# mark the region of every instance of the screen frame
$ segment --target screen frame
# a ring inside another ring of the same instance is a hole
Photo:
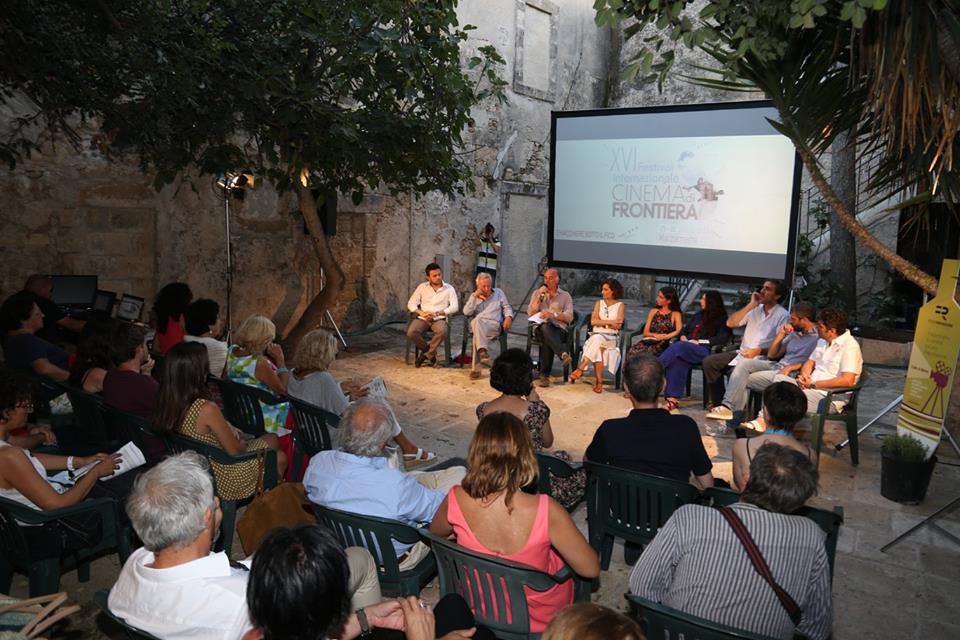
[[[52,288],[51,301],[59,307],[72,308],[83,308],[87,309],[92,306],[96,298],[96,294],[99,288],[99,277],[96,275],[74,274],[48,274]],[[78,301],[68,302],[57,302],[57,282],[62,279],[68,279],[85,280],[89,283],[92,282],[93,286],[91,291],[91,295],[89,300],[85,302]]]
[[[768,100],[743,101],[640,107],[563,111],[551,111],[549,180],[548,189],[547,245],[546,249],[547,261],[550,266],[591,270],[605,270],[622,273],[659,274],[699,279],[708,279],[736,283],[758,281],[764,278],[780,279],[791,286],[796,268],[797,242],[799,232],[802,162],[795,148],[787,251],[784,273],[761,275],[719,273],[701,270],[687,271],[602,263],[587,263],[556,259],[554,251],[556,149],[556,133],[558,120],[568,118],[662,113],[709,112],[721,110],[774,109],[773,103]]]

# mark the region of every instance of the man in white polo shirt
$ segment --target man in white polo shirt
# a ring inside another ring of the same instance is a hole
[[[408,310],[416,315],[408,327],[407,334],[408,338],[415,343],[421,354],[417,357],[415,365],[419,367],[426,361],[432,366],[436,364],[436,351],[448,332],[448,317],[457,312],[459,307],[457,294],[453,286],[443,281],[441,267],[435,263],[429,263],[424,270],[428,280],[416,288],[408,302]],[[428,328],[432,331],[433,337],[428,346],[422,335]]]
[[[753,293],[748,304],[728,317],[727,326],[731,329],[745,325],[745,329],[739,350],[713,354],[704,358],[701,365],[709,388],[703,391],[709,393],[711,408],[719,405],[725,393],[724,373],[728,366],[736,366],[740,359],[757,357],[768,350],[781,326],[789,322],[789,313],[780,303],[786,293],[786,286],[780,280],[766,280],[759,291]]]
[[[776,376],[775,381],[786,381],[796,384],[803,390],[808,402],[808,412],[816,412],[820,403],[830,389],[850,387],[857,383],[862,372],[863,362],[860,346],[848,330],[848,314],[842,310],[829,308],[820,312],[817,327],[820,339],[810,357],[802,367],[800,373],[796,379],[780,375]],[[839,412],[847,402],[842,398],[833,401],[832,412]]]

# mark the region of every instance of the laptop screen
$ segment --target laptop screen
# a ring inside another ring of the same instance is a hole
[[[59,306],[74,307],[89,307],[93,304],[98,287],[98,277],[94,275],[51,275],[52,288],[51,295],[52,301]]]

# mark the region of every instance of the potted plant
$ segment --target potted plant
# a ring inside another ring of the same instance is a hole
[[[881,494],[888,499],[905,504],[919,504],[924,499],[936,461],[935,455],[927,459],[927,450],[920,440],[910,435],[893,434],[884,438],[881,453]]]

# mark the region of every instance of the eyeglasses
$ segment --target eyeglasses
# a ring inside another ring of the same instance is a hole
[[[34,409],[34,403],[31,401],[25,401],[23,402],[19,402],[15,405],[17,409],[18,408],[25,408],[28,412],[32,413]]]

